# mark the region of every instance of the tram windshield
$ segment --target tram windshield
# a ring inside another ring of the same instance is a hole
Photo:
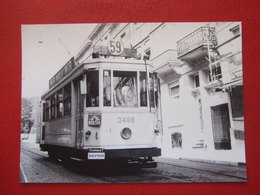
[[[98,107],[99,105],[99,73],[96,69],[96,71],[92,71],[88,72],[87,77],[87,107]]]
[[[113,94],[114,98],[114,106],[117,107],[134,107],[138,106],[137,99],[137,72],[132,72],[118,71],[114,71],[113,83],[114,85]]]
[[[103,107],[111,107],[109,106],[117,107],[148,107],[148,93],[149,95],[150,106],[153,107],[157,104],[156,99],[155,81],[154,75],[150,73],[149,76],[149,84],[146,81],[147,77],[145,72],[130,71],[102,70],[103,78],[103,83],[102,81],[103,89]],[[99,70],[89,71],[87,74],[87,94],[86,107],[98,107],[100,98],[99,89]],[[147,89],[148,85],[149,85],[149,94]]]

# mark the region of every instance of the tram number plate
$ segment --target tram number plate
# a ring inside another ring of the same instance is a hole
[[[105,158],[105,153],[103,152],[92,152],[94,153],[89,152],[88,155],[88,159],[91,160],[104,160]]]
[[[135,117],[118,117],[118,123],[135,123]]]

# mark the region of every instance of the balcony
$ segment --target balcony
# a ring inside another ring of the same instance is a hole
[[[160,53],[160,54],[152,59],[151,58],[151,62],[152,60],[155,67],[155,69],[159,68],[166,65],[171,65],[171,63],[178,62],[177,57],[177,52],[175,48],[175,50],[171,49],[169,49],[165,51]]]
[[[210,28],[204,27],[200,27],[200,28],[194,31],[177,42],[177,51],[178,59],[185,61],[191,61],[208,55],[208,40],[209,42],[209,47],[212,48],[212,47],[217,45],[217,43],[215,33],[215,28],[211,27]]]
[[[158,73],[158,75],[161,79],[163,82],[167,82],[167,81],[177,77],[179,77],[181,64],[179,60],[177,60],[177,51],[172,49],[168,49],[152,59],[151,60],[153,64],[154,68],[154,71]]]

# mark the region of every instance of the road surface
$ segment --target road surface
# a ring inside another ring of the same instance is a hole
[[[47,152],[40,151],[39,146],[30,140],[21,140],[21,146],[20,179],[22,183],[163,183],[208,182],[246,182],[246,170],[245,166],[237,166],[216,164],[186,160],[164,158],[160,157],[155,159],[158,163],[157,168],[145,168],[141,169],[131,168],[124,168],[124,169],[116,167],[102,166],[89,167],[85,163],[73,160],[68,164],[65,164],[60,161],[49,160]]]

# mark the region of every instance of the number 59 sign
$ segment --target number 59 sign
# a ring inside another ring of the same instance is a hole
[[[124,49],[122,42],[117,40],[110,40],[108,44],[108,48],[109,52],[113,55],[118,55],[122,54],[122,53]]]

